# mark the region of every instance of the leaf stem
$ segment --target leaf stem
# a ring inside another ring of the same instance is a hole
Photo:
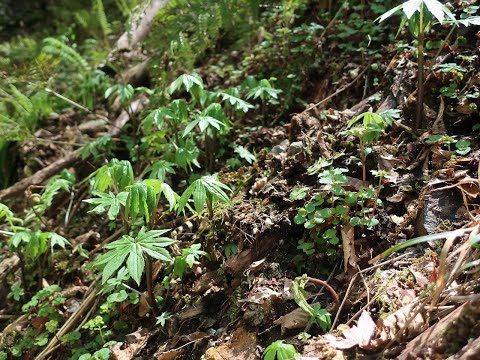
[[[424,74],[424,20],[424,8],[423,2],[420,6],[419,32],[417,42],[418,40],[418,84],[417,86],[418,90],[417,103],[416,126],[417,130],[423,127],[423,110],[424,86],[423,82]]]
[[[156,317],[159,311],[153,290],[153,272],[151,260],[150,256],[146,255],[145,256],[146,266],[145,271],[147,286],[147,291],[149,299],[149,302],[152,310],[152,314]]]

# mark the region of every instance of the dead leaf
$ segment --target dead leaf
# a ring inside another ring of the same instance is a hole
[[[184,352],[186,350],[181,349],[179,350],[172,350],[162,353],[156,357],[156,360],[174,360],[181,356]]]
[[[401,225],[405,220],[403,217],[395,215],[396,214],[392,214],[390,217],[391,221],[397,225]]]
[[[344,261],[344,272],[347,273],[349,266],[355,269],[357,265],[357,261],[356,257],[355,248],[354,230],[353,226],[347,223],[341,226],[341,231],[342,243],[343,247]]]
[[[288,330],[297,329],[301,329],[305,328],[310,318],[309,315],[300,308],[298,308],[284,316],[282,316],[273,322],[276,325],[281,325],[281,331],[282,335]]]
[[[480,182],[479,180],[468,177],[466,177],[458,182],[457,187],[470,196],[470,197],[475,198],[477,197],[480,191]]]
[[[303,352],[303,356],[305,356],[300,359],[306,359],[339,360],[344,360],[345,358],[342,351],[334,348],[324,336],[319,336],[317,337],[311,338],[305,346]]]
[[[412,300],[410,304],[399,309],[385,319],[384,320],[380,319],[377,322],[377,327],[379,330],[376,338],[372,343],[372,349],[378,349],[391,340],[395,335],[412,317],[415,311],[415,307]],[[422,332],[426,325],[426,321],[421,311],[415,317],[407,326],[403,335],[403,339],[413,338]]]
[[[330,343],[333,346],[338,349],[344,350],[349,349],[355,346],[358,346],[363,349],[369,349],[371,340],[375,334],[376,330],[376,325],[367,311],[363,311],[358,321],[357,325],[350,328],[342,331],[343,337],[341,340],[337,339],[332,335],[328,334],[324,336]]]
[[[266,260],[266,258],[264,258],[262,259],[254,262],[249,266],[248,271],[252,274],[253,274],[257,272],[263,268],[265,264]]]
[[[43,330],[45,326],[45,323],[50,320],[49,319],[48,317],[32,317],[31,322],[32,326],[38,330]]]
[[[266,185],[267,183],[267,179],[268,178],[264,177],[255,182],[253,186],[251,188],[249,192],[250,192],[250,194],[254,195],[258,194]]]
[[[138,316],[142,318],[146,316],[150,311],[150,306],[148,301],[148,297],[146,292],[143,292],[139,300],[139,305]]]
[[[110,348],[111,354],[113,360],[130,360],[134,358],[145,346],[151,334],[144,329],[128,335],[126,337],[128,343],[125,347],[123,343],[119,342]]]
[[[186,342],[197,341],[203,340],[203,339],[211,337],[212,336],[208,333],[200,331],[198,331],[187,335],[181,336],[181,340]]]
[[[256,349],[258,341],[255,333],[249,332],[242,327],[239,328],[233,333],[230,341],[221,345],[207,349],[203,357],[204,360],[258,360],[261,358],[256,354]]]

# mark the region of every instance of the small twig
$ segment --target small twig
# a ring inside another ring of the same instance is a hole
[[[127,289],[132,291],[136,293],[140,296],[144,295],[142,293],[142,292],[139,291],[133,288],[126,284],[122,283],[120,284]]]
[[[363,273],[393,262],[394,262],[408,255],[408,253],[406,253],[391,259],[378,264],[362,270],[354,275],[351,280],[341,303],[337,312],[334,320],[330,329],[331,330],[333,330],[344,306],[353,285],[360,272]]]
[[[340,8],[336,13],[332,19],[325,28],[318,40],[318,42],[322,41],[326,35],[327,33],[339,17],[343,11],[344,9],[348,8],[348,3],[349,2],[345,1]]]
[[[73,191],[70,192],[70,197],[69,206],[68,204],[67,210],[65,214],[64,224],[65,228],[67,227],[70,217],[70,213],[73,205],[73,201],[75,196],[75,192]]]
[[[390,341],[389,341],[380,354],[379,358],[404,332],[410,324],[416,317],[420,312],[423,307],[424,309],[426,304],[430,297],[426,297],[423,302],[419,303],[416,304],[416,308],[414,313],[411,316],[411,317],[406,320],[404,324],[394,335]]]
[[[312,105],[302,112],[302,114],[311,110],[323,104],[329,100],[343,92],[355,84],[358,80],[362,78],[364,74],[368,71],[370,67],[373,62],[373,58],[362,71],[356,78],[346,85],[332,94],[328,96],[319,102],[313,105]]]
[[[0,320],[7,320],[18,317],[17,315],[0,315]]]
[[[367,295],[367,306],[370,302],[370,293],[368,285],[365,278],[362,273],[360,268],[359,265],[357,265],[358,273],[361,277],[362,280],[364,284]]]
[[[57,97],[80,109],[83,110],[88,113],[92,113],[90,110],[72,100],[62,95],[51,89],[47,88],[45,88],[45,91],[49,93],[51,93]]]
[[[346,322],[346,325],[348,325],[358,317],[362,312],[376,301],[381,294],[382,296],[385,287],[390,283],[387,281],[393,278],[395,274],[391,274],[377,292],[377,294],[369,301],[355,314]]]

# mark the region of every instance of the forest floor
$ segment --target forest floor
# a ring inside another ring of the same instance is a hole
[[[68,250],[58,250],[51,264],[54,269],[41,277],[38,287],[61,286],[22,311],[15,302],[11,283],[21,280],[22,259],[7,250],[0,260],[0,350],[21,346],[23,334],[34,333],[30,349],[22,348],[21,359],[67,359],[76,350],[106,336],[112,343],[104,342],[111,359],[197,359],[214,360],[275,359],[289,359],[293,349],[305,359],[478,359],[480,355],[480,305],[478,268],[480,165],[479,135],[471,130],[479,122],[477,106],[480,81],[477,32],[462,34],[471,47],[460,49],[456,43],[443,44],[442,53],[436,57],[436,49],[427,53],[437,70],[426,74],[424,120],[416,127],[417,64],[413,52],[401,53],[386,45],[379,55],[380,69],[354,56],[342,61],[343,66],[332,78],[310,79],[315,84],[306,110],[282,116],[278,125],[255,126],[255,118],[237,125],[226,141],[254,152],[256,159],[235,169],[219,156],[213,167],[219,179],[233,190],[230,205],[216,203],[212,216],[191,214],[177,217],[159,210],[154,216],[157,229],[172,229],[168,235],[177,241],[170,249],[176,255],[198,243],[208,256],[196,256],[184,276],[164,278],[167,265],[160,261],[152,263],[155,295],[162,300],[162,314],[152,314],[145,283],[138,287],[131,281],[108,296],[100,294],[98,272],[85,259],[94,259],[106,244],[121,238],[123,230],[113,230],[83,201],[91,196],[86,179],[97,167],[91,157],[80,157],[76,144],[86,134],[95,139],[120,129],[121,110],[106,106],[89,115],[74,107],[52,114],[32,139],[18,145],[19,164],[28,164],[33,173],[0,192],[0,198],[17,213],[32,206],[32,196],[52,177],[65,168],[74,171],[78,181],[73,192],[60,192],[44,215],[42,229],[54,231],[70,240]],[[61,315],[54,330],[45,339],[37,337],[52,325],[50,310]],[[195,70],[204,79],[209,78],[214,56]],[[463,99],[449,95],[443,87],[454,82],[462,89]],[[384,122],[372,135],[367,121]],[[371,72],[380,74],[376,86],[367,84]],[[457,63],[464,69],[456,72],[439,65]],[[66,334],[76,332],[83,337],[66,339]],[[100,324],[93,321],[99,313],[104,317]],[[169,182],[177,184],[176,175],[170,175]],[[322,101],[332,93],[333,103]],[[119,159],[127,157],[126,153],[116,152]],[[263,353],[273,343],[273,353]],[[42,275],[42,269],[36,269],[34,276]],[[104,311],[114,314],[106,320]]]

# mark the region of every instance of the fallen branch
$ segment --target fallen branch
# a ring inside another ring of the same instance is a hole
[[[74,164],[77,159],[78,154],[80,150],[77,150],[52,163],[43,169],[28,177],[21,180],[15,184],[8,188],[0,190],[0,201],[6,198],[10,197],[19,193],[26,190],[29,186],[36,185],[40,185],[45,182],[45,181],[65,168],[70,166]]]
[[[47,180],[62,170],[74,164],[78,160],[78,156],[83,147],[82,147],[60,159],[52,163],[43,169],[30,176],[19,181],[10,187],[2,190],[0,190],[0,201],[26,190],[29,186],[42,184]],[[112,128],[111,128],[110,132],[114,137],[120,133],[121,129],[130,119],[129,115],[126,111],[122,111],[122,113],[118,116],[116,120],[111,123]],[[131,104],[131,115],[139,113],[144,107],[148,100],[147,95],[142,95]]]
[[[368,70],[373,62],[371,59],[367,65],[357,77],[349,83],[334,93],[328,96],[319,102],[313,105],[312,105],[303,111],[302,114],[311,110],[323,104],[329,100],[343,92],[355,84],[359,79],[363,77],[363,76]]]
[[[154,18],[158,11],[165,7],[168,4],[169,0],[153,0],[150,4],[145,10],[144,14],[133,30],[124,32],[121,36],[117,41],[114,51],[117,50],[131,49],[147,35],[150,31]]]
[[[39,360],[44,359],[54,351],[59,343],[61,338],[73,329],[76,325],[90,309],[97,298],[97,294],[95,290],[96,284],[98,282],[94,281],[90,286],[88,291],[89,293],[80,306],[68,319],[62,327],[58,331],[48,344],[43,350],[34,360]]]

